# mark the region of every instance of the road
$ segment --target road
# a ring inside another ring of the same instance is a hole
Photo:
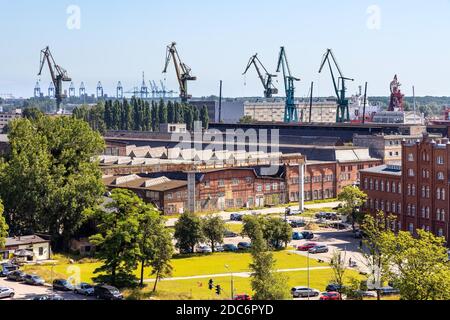
[[[42,295],[56,294],[62,297],[66,300],[89,300],[94,298],[89,298],[79,295],[77,295],[71,292],[53,292],[52,287],[47,285],[45,286],[34,286],[28,285],[21,283],[10,281],[4,278],[0,278],[0,287],[6,287],[11,288],[15,290],[15,296],[13,300],[28,300],[32,299],[37,296]],[[3,299],[6,300],[10,300],[12,299]]]

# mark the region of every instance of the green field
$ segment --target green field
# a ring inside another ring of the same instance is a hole
[[[153,298],[171,300],[175,299],[184,300],[216,300],[231,299],[231,277],[223,277],[214,279],[216,285],[220,284],[224,292],[220,297],[216,296],[215,291],[208,290],[208,283],[209,279],[188,280],[176,281],[163,281],[159,283],[157,293]],[[310,287],[324,292],[326,287],[333,278],[333,271],[331,270],[311,270],[310,275]],[[282,273],[288,277],[288,288],[296,286],[308,286],[307,271],[301,271],[299,272]],[[234,277],[234,286],[236,294],[248,294],[252,295],[251,283],[249,278]],[[148,299],[153,296],[151,295],[153,283],[149,283],[147,288],[140,290],[131,290],[125,291],[125,296],[129,299]],[[357,272],[349,270],[347,274],[347,281],[354,277],[360,279],[361,277]]]
[[[173,258],[172,263],[174,270],[173,277],[186,277],[198,275],[222,274],[228,272],[224,265],[227,265],[236,273],[249,271],[249,265],[251,261],[251,255],[248,253],[217,253],[208,255],[178,256]],[[95,276],[94,271],[102,264],[98,262],[78,263],[72,264],[65,262],[57,264],[53,268],[53,279],[58,278],[67,278],[71,276],[79,276],[80,281],[91,282]],[[307,258],[287,251],[274,252],[274,256],[277,261],[276,269],[294,269],[307,267]],[[27,266],[24,268],[25,272],[38,274],[48,281],[52,279],[52,266],[48,265]],[[310,260],[310,267],[321,266],[326,266],[326,264],[321,264],[315,260]],[[145,274],[146,278],[151,279],[150,273],[150,269],[146,269]],[[136,270],[135,274],[139,277],[140,271]]]

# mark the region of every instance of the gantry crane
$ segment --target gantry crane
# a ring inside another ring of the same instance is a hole
[[[284,121],[285,123],[298,122],[299,118],[297,108],[295,104],[295,90],[294,81],[300,81],[300,79],[292,76],[291,73],[286,54],[284,46],[281,49],[279,56],[277,71],[278,73],[282,69],[285,87],[286,95],[286,101],[285,116]]]
[[[181,61],[179,54],[176,48],[176,43],[174,42],[167,47],[166,63],[164,68],[163,73],[167,73],[167,69],[169,65],[171,59],[173,60],[180,88],[180,97],[182,102],[186,103],[192,96],[188,94],[188,81],[194,81],[198,79],[191,75],[191,68]]]
[[[70,82],[73,80],[67,75],[67,71],[60,66],[56,64],[56,63],[52,55],[48,46],[41,51],[40,65],[40,69],[38,75],[38,76],[42,76],[41,75],[45,62],[47,62],[50,72],[52,80],[55,90],[54,90],[56,101],[57,106],[57,110],[60,111],[60,107],[63,99],[65,96],[63,93],[63,82]]]
[[[257,56],[259,54],[255,54],[255,55],[251,57],[247,66],[243,74],[243,75],[247,74],[248,71],[253,64],[255,68],[259,78],[264,88],[264,96],[267,98],[272,98],[273,95],[278,94],[278,89],[273,85],[272,80],[272,79],[278,75],[274,75],[270,74],[262,63]],[[266,75],[263,75],[260,69],[261,67],[264,71]]]
[[[349,101],[346,97],[346,91],[345,80],[354,81],[354,79],[348,78],[344,76],[331,49],[327,49],[326,53],[324,55],[319,71],[321,73],[326,63],[328,62],[329,67],[334,87],[335,92],[337,97],[337,105],[336,122],[341,123],[350,122]],[[330,56],[339,74],[339,78],[336,79],[330,58]]]

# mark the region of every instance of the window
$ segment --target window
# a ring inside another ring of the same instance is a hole
[[[436,160],[437,164],[439,165],[443,165],[444,163],[444,157],[440,156],[438,156]]]
[[[375,190],[378,191],[379,189],[379,184],[378,180],[375,180]]]
[[[374,180],[370,179],[370,190],[373,190],[373,181]]]
[[[364,187],[367,191],[368,187],[368,180],[366,177],[364,180]]]
[[[437,177],[437,179],[442,181],[443,179],[444,181],[445,176],[444,178],[444,173],[442,172],[438,172]]]
[[[273,183],[272,187],[273,191],[277,191],[278,189],[278,184],[277,183]]]
[[[250,177],[247,177],[246,180],[247,184],[251,184],[253,181],[254,180]],[[297,180],[298,182],[298,177]]]
[[[426,189],[424,185],[422,188],[422,193],[421,194],[422,198],[425,198],[426,196]]]
[[[414,185],[412,185],[412,196],[415,196],[416,194],[416,186]]]
[[[394,202],[396,201],[392,202],[392,213],[396,213],[396,202]]]
[[[442,188],[441,191],[441,200],[445,201],[446,199],[446,192],[445,188]]]
[[[411,190],[411,186],[409,183],[407,186],[407,195],[410,196],[412,195]]]
[[[263,188],[261,184],[258,184],[256,188],[257,192],[262,192],[263,190]]]
[[[233,178],[232,181],[232,185],[234,186],[238,186],[240,184],[240,180],[236,178]]]
[[[414,162],[414,155],[411,153],[409,153],[408,156],[408,161],[410,162]]]
[[[382,193],[383,192],[385,191],[385,182],[383,181],[381,181],[380,185]]]
[[[412,234],[414,234],[414,224],[412,223],[410,223],[408,227],[409,232]]]
[[[442,228],[441,227],[438,231],[438,235],[439,237],[443,237],[444,236],[444,232]]]
[[[398,193],[401,194],[402,192],[402,187],[401,183],[398,183]]]
[[[408,176],[410,177],[414,177],[415,175],[414,170],[413,169],[409,169],[408,172]]]
[[[219,187],[224,187],[225,185],[225,181],[223,179],[219,179],[218,183]]]
[[[266,184],[265,189],[267,191],[271,191],[271,184]]]
[[[437,200],[440,200],[441,198],[441,191],[440,190],[442,189],[438,188],[436,194]]]
[[[430,217],[430,208],[428,207],[426,207],[426,211],[425,218],[429,219]]]
[[[394,183],[396,182],[392,183],[392,192],[395,193],[396,193],[396,188],[397,190],[396,185],[396,183]]]
[[[204,183],[204,187],[206,188],[210,188],[210,181],[209,180],[205,180]]]
[[[171,200],[172,198],[173,200],[173,194],[172,193],[168,193],[167,195],[167,199]]]
[[[387,200],[386,206],[386,210],[387,212],[391,212],[391,203],[388,201]]]
[[[426,188],[426,198],[429,199],[430,197],[430,188],[428,185]]]
[[[44,247],[39,247],[38,251],[39,249],[39,256],[43,256],[44,252]]]
[[[387,182],[386,187],[386,192],[390,193],[388,192],[390,192],[390,186],[391,186],[390,182]]]
[[[412,216],[416,216],[416,206],[414,205],[412,205]]]

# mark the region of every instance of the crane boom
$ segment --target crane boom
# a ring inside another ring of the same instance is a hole
[[[278,63],[277,72],[283,72],[283,76],[284,80],[286,95],[286,101],[285,116],[284,120],[286,123],[297,122],[299,121],[299,117],[297,108],[295,104],[295,88],[294,81],[300,81],[300,79],[292,76],[286,54],[285,48],[281,46],[281,50],[279,56]]]
[[[55,88],[55,95],[57,106],[58,111],[60,111],[60,106],[62,101],[65,96],[62,91],[62,82],[71,82],[72,80],[68,75],[66,70],[60,66],[56,64],[52,54],[48,45],[45,49],[41,50],[40,65],[38,76],[41,76],[45,63],[47,62],[52,80],[52,82]]]
[[[272,98],[273,94],[278,94],[278,90],[273,84],[272,79],[278,75],[273,75],[269,73],[258,57],[256,53],[255,55],[251,57],[247,66],[243,74],[244,75],[246,74],[252,65],[255,67],[256,71],[261,82],[265,90],[263,95],[267,98]],[[263,75],[260,68],[264,69],[265,75]]]
[[[180,58],[175,42],[174,42],[167,47],[166,61],[163,73],[167,73],[167,70],[171,60],[173,61],[176,73],[180,88],[180,97],[183,103],[188,101],[192,96],[188,94],[188,81],[194,81],[198,79],[190,74],[192,71],[190,67],[185,64]]]
[[[335,92],[337,99],[337,103],[336,122],[339,123],[350,122],[349,101],[346,97],[346,91],[345,80],[354,81],[354,79],[349,78],[345,77],[331,49],[327,49],[327,50],[323,57],[319,71],[321,74],[326,63],[328,64]],[[337,80],[333,70],[332,62],[337,70],[339,75]]]

